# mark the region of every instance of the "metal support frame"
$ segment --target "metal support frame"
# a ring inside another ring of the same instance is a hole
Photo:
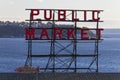
[[[77,48],[78,46],[76,45],[81,44],[77,41],[81,41],[80,39],[76,40],[78,39],[72,40],[74,39],[68,40],[68,44],[65,44],[67,45],[61,43],[60,40],[51,39],[49,42],[50,42],[50,52],[47,54],[42,54],[36,55],[32,53],[32,42],[33,44],[32,40],[28,40],[28,55],[26,61],[26,63],[24,64],[31,65],[32,67],[32,62],[33,58],[32,60],[33,56],[35,58],[48,58],[48,63],[47,61],[46,67],[41,68],[39,69],[43,71],[44,72],[50,72],[48,71],[55,72],[81,72],[81,70],[87,70],[89,72],[98,72],[99,67],[98,63],[99,65],[98,57],[99,59],[98,55],[99,56],[98,54],[99,50],[99,41],[98,39],[92,40],[94,42],[88,42],[91,40],[86,40],[88,41],[87,43],[95,44],[94,45],[94,53],[92,54],[81,54],[77,52]],[[80,59],[81,58],[92,58],[91,61],[91,62],[88,67],[79,67],[78,63],[78,59]],[[52,22],[52,28],[48,28],[53,30],[51,31],[52,37],[54,37],[53,33],[55,26],[55,21],[56,23],[55,17],[56,9],[53,9],[53,20],[51,20]],[[31,13],[30,16],[30,20],[25,20],[28,21],[29,21],[29,26],[30,30],[32,27],[31,24],[32,26],[32,21],[34,22],[35,21],[40,21],[38,20],[40,19],[32,20],[31,19]],[[77,37],[77,29],[80,29],[77,26],[77,21],[74,21],[75,34]],[[100,28],[99,27],[99,22],[103,22],[101,21],[97,21],[96,24],[96,29]],[[76,11],[80,11],[78,10],[75,11],[75,17],[76,19],[77,17],[77,13]],[[93,21],[80,21],[83,22],[95,22]],[[72,50],[69,50],[69,47],[72,47]],[[96,35],[97,37],[98,33],[96,30]],[[95,68],[92,67],[92,65],[95,65]],[[67,53],[62,53],[62,51],[66,52]],[[56,48],[59,48],[59,50],[56,50]],[[41,21],[45,21],[46,20],[39,20]],[[26,10],[30,10],[32,9],[28,9]],[[70,22],[69,19],[68,22]],[[45,9],[40,9],[43,10]],[[87,10],[90,11],[92,10]],[[99,16],[98,14],[97,17]],[[38,28],[41,29],[43,28]]]

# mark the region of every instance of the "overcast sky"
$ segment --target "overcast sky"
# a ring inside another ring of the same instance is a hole
[[[55,8],[60,9],[58,8],[67,9],[91,9],[104,10],[104,11],[101,16],[102,20],[107,21],[115,22],[113,21],[117,22],[112,24],[117,26],[114,27],[120,27],[120,7],[119,9],[120,5],[120,0],[0,0],[0,20],[4,20],[4,21],[8,20],[11,21],[23,21],[28,18],[29,15],[27,11],[24,10],[27,8],[42,8],[57,9]]]

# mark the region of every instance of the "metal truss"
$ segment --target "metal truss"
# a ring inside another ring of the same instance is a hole
[[[78,39],[79,40],[75,39],[77,40],[72,39],[68,40],[65,40],[65,43],[64,40],[51,39],[50,41],[49,39],[50,47],[49,53],[45,54],[41,54],[37,55],[32,53],[32,48],[33,40],[28,40],[28,55],[26,61],[26,63],[24,64],[31,65],[31,67],[33,63],[31,62],[35,59],[32,58],[48,58],[47,64],[44,65],[46,65],[45,67],[41,67],[40,70],[43,72],[98,72],[99,70],[99,42],[102,41],[97,39],[89,40],[85,40],[85,41]],[[79,49],[79,45],[86,44],[89,43],[94,45],[93,48],[93,52],[89,52],[89,54],[82,53],[78,51]],[[54,20],[54,18],[56,13],[54,9],[53,12],[54,10],[53,15],[53,19],[52,21],[51,19],[52,23],[51,33],[53,37],[53,31],[56,26],[55,27],[55,22],[59,22],[60,21]],[[46,21],[44,20],[37,19],[35,20],[31,20],[31,14],[30,16],[30,20],[27,20],[25,21],[29,21],[29,28],[32,28],[32,22],[36,21],[40,22],[38,21]],[[83,65],[79,62],[81,60],[78,60],[82,58],[83,60],[85,57],[84,63],[86,63],[88,59],[89,62],[87,66],[80,67],[82,66],[79,65]],[[77,35],[77,21],[76,21],[72,23],[74,23],[75,32],[76,37]],[[96,23],[96,27],[94,28],[98,29],[99,28],[98,25],[99,27],[99,22],[103,22],[101,21],[97,21]],[[64,31],[62,35],[66,37],[66,33]],[[80,21],[83,22],[95,22],[93,21]],[[75,17],[77,17],[77,13],[75,13]],[[98,33],[96,30],[96,35],[97,37]],[[68,16],[72,14],[68,14],[67,16]],[[70,22],[69,20],[65,22]],[[32,9],[28,9],[26,10],[30,10]],[[72,11],[70,10],[69,10],[67,11]],[[47,44],[47,39],[46,42]],[[91,58],[89,59],[86,58]]]

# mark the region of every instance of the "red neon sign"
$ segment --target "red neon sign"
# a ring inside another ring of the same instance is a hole
[[[96,21],[100,21],[100,17],[98,17],[98,14],[102,11],[98,10],[94,10],[90,11],[86,10],[81,11],[71,10],[70,11],[66,10],[56,10],[57,16],[55,19],[55,20],[62,21],[66,21],[67,19],[67,12],[70,12],[71,13],[71,17],[70,20],[73,21],[78,21],[82,20],[84,21],[89,20]],[[44,18],[41,20],[46,20],[47,21],[52,20],[53,16],[53,14],[54,10],[50,9],[52,10],[45,10],[47,9],[42,10],[38,9],[31,9],[31,20],[35,20],[36,18],[34,17],[37,17],[41,19],[41,17]],[[82,19],[81,20],[80,16],[84,16],[84,18]],[[91,15],[91,18],[88,17],[88,13],[89,15],[91,13],[90,17]],[[75,15],[77,12],[77,18]],[[42,16],[40,17],[38,16]],[[84,14],[81,14],[82,13]]]
[[[90,38],[89,33],[90,29],[86,28],[79,29],[81,30],[78,32],[81,32],[77,34],[81,36],[82,37],[77,37],[75,34],[75,29],[74,28],[72,29],[67,29],[67,31],[66,35],[67,37],[63,37],[63,29],[61,28],[54,28],[53,32],[53,36],[48,33],[47,28],[43,28],[40,30],[42,30],[39,34],[35,34],[37,30],[37,27],[36,29],[34,28],[29,28],[31,29],[27,28],[26,29],[26,39],[39,40],[46,40],[55,39],[56,41],[56,39],[60,40],[64,40],[64,39],[68,40],[72,40],[70,39],[75,40],[75,39],[88,40],[93,39],[92,36]],[[97,36],[93,38],[96,39],[101,39],[101,31],[104,30],[100,28],[98,29],[93,29],[99,33],[96,35]],[[38,35],[40,36],[35,36]]]
[[[82,21],[83,22],[91,21],[92,22],[99,22],[100,20],[99,13],[103,10],[72,10],[56,9],[27,9],[31,11],[30,16],[30,21],[34,21],[35,20],[40,21],[38,20],[43,21],[53,21],[54,24],[54,21],[63,21],[78,22]],[[49,40],[53,39],[64,40],[64,39],[69,40],[76,40],[80,39],[82,40],[97,39],[101,39],[101,33],[103,29],[96,27],[96,29],[92,29],[92,30],[96,31],[95,35],[91,37],[89,34],[89,31],[90,33],[91,29],[85,27],[86,28],[77,28],[77,27],[76,23],[74,28],[66,28],[66,32],[65,34],[64,31],[65,29],[59,27],[55,27],[55,25],[51,28],[52,34],[50,34],[48,30],[50,29],[48,28],[44,28],[46,27],[39,29],[42,31],[38,33],[40,34],[36,34],[36,33],[38,29],[36,28],[31,28],[33,27],[26,28],[26,39],[29,40],[29,39],[32,40]],[[66,37],[63,36],[64,33],[65,35]],[[68,21],[68,17],[69,15],[69,19]],[[78,34],[79,36],[79,37],[77,36]],[[79,34],[78,32],[79,30]]]

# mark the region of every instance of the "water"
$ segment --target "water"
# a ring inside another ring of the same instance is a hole
[[[104,40],[99,44],[99,71],[102,72],[120,72],[120,41],[120,30],[106,30],[103,32],[103,36]],[[0,72],[14,72],[15,68],[19,67],[24,65],[27,57],[27,44],[25,39],[23,38],[1,38],[0,41]],[[33,53],[37,54],[41,53],[44,54],[49,52],[50,43],[34,43],[33,46]],[[79,45],[78,43],[79,48],[77,52],[82,54],[83,53],[89,54],[89,52],[93,50],[93,45],[90,43],[80,43]],[[35,67],[36,66],[45,67],[46,64],[48,59],[34,59],[33,63]],[[78,63],[78,67],[79,66],[85,67],[82,65],[87,65],[86,61],[82,59],[80,61],[82,62]],[[67,43],[63,42],[65,43],[63,44],[69,44]],[[72,47],[68,48],[71,49],[71,48]]]

